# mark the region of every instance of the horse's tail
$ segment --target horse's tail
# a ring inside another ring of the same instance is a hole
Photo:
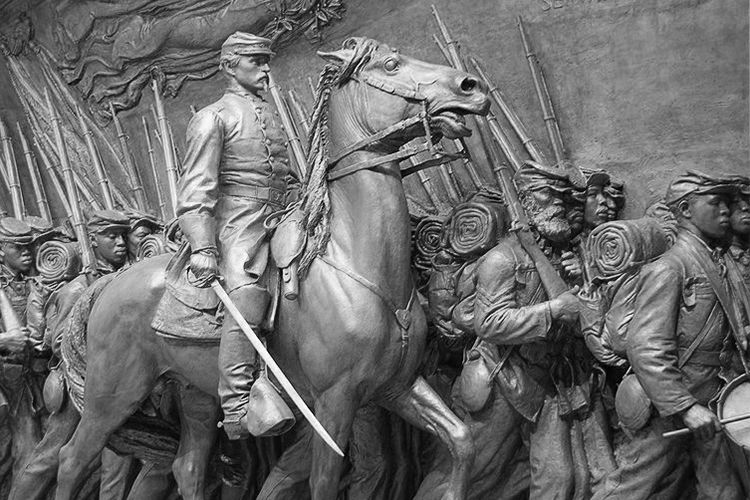
[[[88,320],[94,304],[106,286],[118,273],[113,273],[102,277],[88,287],[74,305],[64,323],[62,332],[61,351],[63,371],[71,400],[78,411],[82,414],[84,393],[86,365],[87,333]]]

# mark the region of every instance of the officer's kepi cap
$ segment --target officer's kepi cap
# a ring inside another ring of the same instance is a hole
[[[221,56],[233,54],[244,55],[264,55],[270,57],[276,54],[271,49],[272,40],[248,33],[237,31],[228,37],[222,45],[221,52]]]
[[[665,198],[666,205],[673,205],[684,199],[691,194],[705,195],[706,194],[731,194],[736,191],[735,187],[725,179],[715,177],[696,171],[688,171],[673,181],[668,188]]]
[[[31,226],[21,220],[11,217],[3,217],[0,221],[0,243],[12,243],[22,245],[29,245],[33,239]]]
[[[116,230],[127,231],[129,230],[129,220],[127,216],[121,212],[114,210],[100,210],[95,212],[94,212],[87,222],[87,229],[89,233],[99,233],[103,231],[112,229]]]

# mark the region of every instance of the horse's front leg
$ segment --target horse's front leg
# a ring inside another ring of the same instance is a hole
[[[179,411],[181,427],[180,445],[172,467],[173,473],[177,482],[180,495],[187,500],[203,500],[205,495],[205,481],[208,462],[217,435],[218,407],[216,400],[193,386],[186,385],[179,388]]]
[[[450,410],[446,404],[421,376],[415,380],[410,389],[394,399],[383,402],[383,406],[395,412],[412,424],[437,436],[447,445],[452,458],[452,464],[448,487],[442,498],[446,500],[458,500],[463,499],[467,496],[469,476],[475,453],[474,444],[468,427]]]

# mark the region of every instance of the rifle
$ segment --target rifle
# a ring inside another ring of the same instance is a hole
[[[29,174],[37,204],[38,211],[40,216],[48,221],[52,221],[51,213],[38,166],[34,155],[24,134],[19,121],[16,125],[21,142]]]
[[[129,146],[128,140],[129,138],[125,132],[117,115],[112,101],[109,101],[109,107],[110,111],[120,145],[121,151],[124,161],[123,163],[128,180],[134,194],[137,208],[142,211],[147,209],[148,203],[140,174],[134,163]]]
[[[297,173],[301,182],[305,179],[309,169],[306,160],[306,156],[289,111],[286,103],[272,75],[268,73],[268,89],[273,99],[280,117],[291,147],[297,169]]]
[[[469,57],[470,63],[481,79],[485,81],[490,90],[489,91],[494,103],[499,107],[510,124],[524,147],[534,161],[543,164],[547,164],[547,160],[544,154],[529,135],[525,126],[515,111],[497,87],[490,81],[488,76],[479,63],[474,57]]]
[[[19,181],[19,175],[11,140],[4,121],[0,118],[0,138],[3,142],[3,151],[5,156],[7,185],[10,191],[14,215],[17,218],[21,219],[26,216],[26,211],[23,199],[21,188]]]
[[[148,124],[145,116],[142,116],[142,124],[144,129],[148,155],[154,181],[154,183],[160,214],[163,221],[166,217],[165,210],[165,201],[159,180],[157,168],[154,155],[154,150],[151,139]]]
[[[293,111],[296,119],[296,123],[300,124],[306,137],[310,132],[310,123],[308,119],[308,113],[304,109],[296,93],[293,89],[287,91],[288,97],[288,102],[292,111]]]
[[[84,134],[90,158],[95,171],[100,189],[105,205],[106,209],[110,210],[114,210],[114,203],[109,185],[109,181],[101,161],[100,155],[93,138],[93,134],[84,120],[83,113],[80,107],[76,106],[76,112],[79,122]]]
[[[490,129],[489,120],[476,119],[475,121],[484,148],[491,165],[497,166],[496,173],[504,194],[506,205],[513,224],[511,230],[516,233],[521,245],[531,258],[534,263],[547,294],[550,299],[558,296],[567,291],[568,287],[554,268],[547,257],[538,246],[529,224],[528,219],[519,199],[510,169],[505,163],[500,161],[500,157],[497,150],[497,144],[492,139],[493,134]],[[432,5],[433,14],[446,42],[447,50],[451,57],[452,63],[455,68],[465,70],[458,51],[457,43],[451,37],[446,26],[440,18],[436,8]],[[506,135],[505,138],[508,146],[510,146]],[[496,130],[500,131],[499,124]]]
[[[182,173],[182,163],[180,153],[178,148],[174,139],[171,123],[168,123],[168,127],[170,142],[174,151],[175,165],[178,180]]]
[[[50,159],[41,145],[35,133],[33,139],[33,143],[39,153],[40,157],[55,190],[64,208],[67,218],[72,220],[73,216],[72,211],[68,202],[66,192]]]
[[[172,207],[172,215],[176,215],[177,197],[177,185],[178,179],[175,156],[175,151],[170,138],[169,126],[166,118],[164,106],[158,87],[156,80],[152,80],[152,88],[154,93],[157,121],[158,126],[160,133],[167,173],[169,191]]]
[[[55,107],[53,107],[48,89],[45,89],[46,102],[53,126],[53,130],[57,147],[57,155],[61,163],[65,185],[68,194],[67,198],[71,209],[72,223],[81,251],[82,260],[84,271],[93,272],[96,260],[84,221],[83,214],[77,195],[77,190],[74,177],[60,125],[60,117]]]
[[[537,96],[541,107],[546,128],[552,147],[555,158],[556,164],[561,165],[565,158],[565,152],[562,137],[542,68],[540,63],[536,55],[531,48],[521,16],[518,16],[518,26],[527,61],[532,77]]]
[[[314,104],[317,96],[317,94],[316,87],[311,77],[308,76],[307,80],[311,93],[313,101]]]

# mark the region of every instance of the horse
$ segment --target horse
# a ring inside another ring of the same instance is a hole
[[[417,372],[426,342],[426,321],[411,276],[409,215],[399,165],[399,149],[411,140],[434,132],[452,139],[470,134],[463,116],[488,113],[487,85],[465,72],[405,56],[385,44],[367,38],[349,38],[339,50],[317,53],[329,63],[321,78],[313,123],[320,146],[302,197],[312,239],[301,263],[304,267],[297,300],[280,300],[275,331],[267,337],[268,349],[319,420],[340,447],[347,445],[356,410],[372,400],[418,427],[431,432],[447,445],[453,460],[449,484],[443,499],[464,499],[475,448],[467,428]],[[143,260],[111,280],[92,305],[88,321],[84,410],[74,434],[60,452],[56,499],[71,500],[90,463],[97,457],[112,435],[139,407],[162,376],[175,378],[210,398],[217,398],[218,347],[175,343],[156,335],[150,324],[164,290],[168,254]],[[180,445],[172,470],[183,498],[202,500],[208,457],[215,436],[218,406],[212,410],[190,398],[182,398]],[[319,438],[313,439],[310,491],[313,500],[336,498],[344,461]]]

